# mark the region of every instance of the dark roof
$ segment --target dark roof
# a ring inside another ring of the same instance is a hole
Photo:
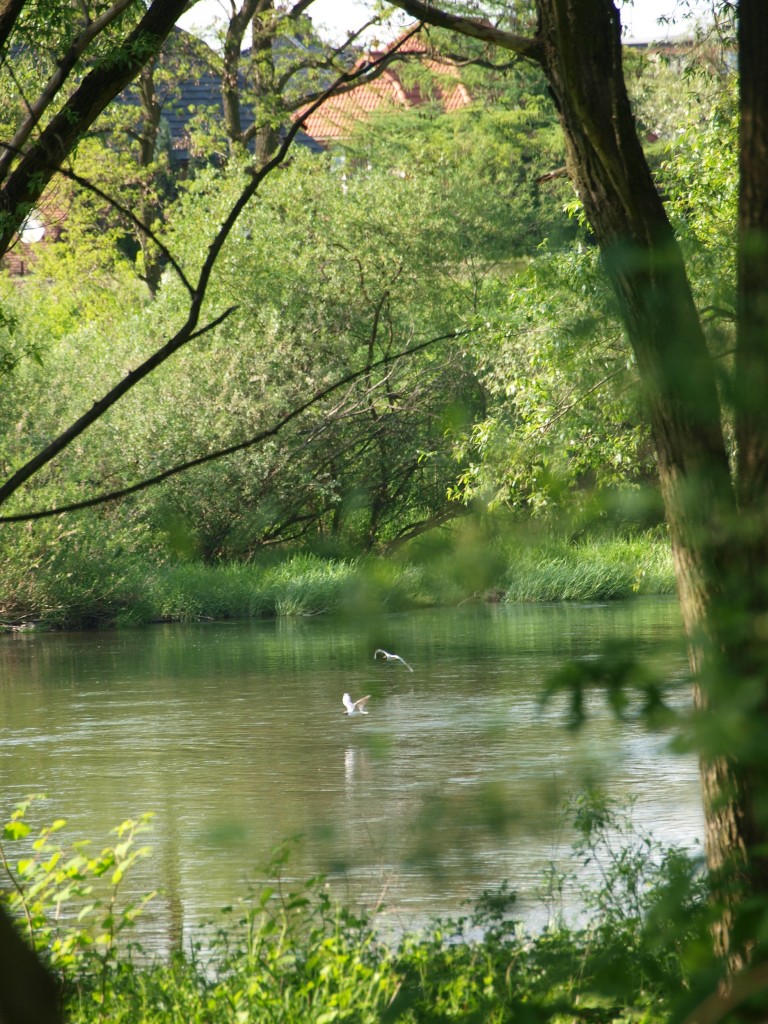
[[[206,46],[192,34],[177,26],[167,41],[160,60],[171,73],[168,77],[174,83],[170,86],[158,81],[155,85],[155,98],[161,106],[161,124],[167,133],[172,164],[185,164],[189,158],[189,124],[196,113],[207,112],[220,122],[224,119],[224,110],[221,92],[222,77],[211,70]],[[296,35],[277,38],[274,48],[275,56],[290,60],[293,54],[310,52],[318,49],[315,43],[305,41]],[[136,83],[132,83],[117,98],[117,102],[132,107],[138,107],[140,102]],[[241,101],[240,116],[242,131],[252,128],[255,119],[253,106]],[[297,142],[315,151],[321,148],[302,131],[296,137]],[[172,74],[179,54],[183,55],[184,67],[189,69],[184,76]],[[250,52],[246,50],[241,53],[241,68],[247,68]],[[246,94],[246,74],[240,70],[241,96]]]
[[[221,77],[204,70],[197,78],[182,79],[173,95],[169,95],[165,101],[159,96],[162,107],[161,121],[169,135],[171,164],[185,165],[189,159],[189,124],[195,114],[207,111],[219,120],[223,119],[224,111],[221,93]],[[247,131],[255,121],[253,108],[243,102],[240,112],[242,130]],[[138,107],[139,101],[135,86],[129,86],[118,98],[118,102]],[[296,142],[319,152],[322,147],[301,130],[296,137]]]

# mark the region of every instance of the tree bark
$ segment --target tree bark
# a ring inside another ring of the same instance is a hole
[[[4,1024],[62,1024],[63,1019],[57,985],[51,975],[21,938],[6,911],[0,906],[0,958],[2,981],[0,988],[0,1021]]]
[[[256,11],[260,7],[262,0],[244,0],[242,7],[233,12],[228,23],[223,52],[224,56],[221,90],[226,134],[232,144],[239,147],[243,146],[243,134],[240,103],[240,71],[241,51],[245,33]]]
[[[621,307],[624,325],[638,363],[652,430],[695,686],[695,702],[700,711],[715,717],[732,698],[745,665],[743,623],[734,614],[751,588],[749,562],[738,538],[737,512],[713,367],[680,252],[637,136],[623,78],[619,18],[611,0],[577,3],[573,0],[539,0],[540,30],[545,53],[543,65],[559,107],[571,173],[597,239]],[[753,791],[743,766],[719,745],[701,755],[701,776],[706,818],[706,850],[716,898],[722,910],[715,943],[734,971],[743,967],[749,954],[749,937],[737,926],[737,912],[749,894],[768,894],[768,877],[757,866],[756,851],[765,839],[764,824],[754,815]]]
[[[156,98],[154,77],[155,61],[151,60],[142,70],[138,78],[138,90],[142,115],[142,122],[140,138],[139,172],[139,186],[142,192],[137,204],[139,211],[139,221],[144,225],[152,225],[158,214],[158,204],[156,199],[152,199],[150,182],[144,178],[143,173],[148,170],[157,158],[157,144],[162,112],[162,108]],[[163,269],[160,255],[146,231],[138,228],[138,239],[143,258],[143,278],[152,296],[156,296],[159,289]]]
[[[283,114],[282,107],[282,99],[276,86],[273,48],[275,40],[276,26],[273,0],[266,0],[252,22],[251,68],[253,73],[257,122],[254,137],[254,159],[257,166],[261,166],[269,160],[279,144],[279,122]]]
[[[741,0],[739,9],[740,123],[740,166],[739,211],[737,380],[739,388],[736,409],[739,497],[742,507],[756,513],[762,505],[764,511],[756,525],[765,535],[764,507],[768,490],[768,312],[768,179],[764,170],[768,164],[768,63],[765,59],[768,46],[768,19],[762,0]]]

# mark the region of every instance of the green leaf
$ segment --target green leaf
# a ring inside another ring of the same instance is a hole
[[[26,837],[30,832],[30,828],[25,822],[18,820],[5,823],[3,832],[4,838],[10,840],[17,840]]]

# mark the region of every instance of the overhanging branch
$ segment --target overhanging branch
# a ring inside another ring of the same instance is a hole
[[[394,5],[417,19],[441,28],[459,32],[463,34],[517,53],[521,56],[541,63],[543,59],[543,50],[540,40],[535,37],[524,36],[501,29],[484,20],[470,18],[456,15],[440,10],[421,0],[389,0]]]
[[[442,341],[464,337],[470,333],[468,328],[429,339],[393,355],[389,354],[350,373],[312,395],[309,399],[286,414],[270,427],[245,440],[177,465],[135,484],[86,499],[57,507],[12,515],[0,516],[0,523],[12,523],[32,521],[100,505],[132,495],[188,470],[252,447],[277,434],[290,422],[340,388],[364,376],[382,365],[390,365],[395,360],[405,358]]]
[[[217,326],[237,308],[232,306],[200,330],[197,326],[209,282],[221,250],[247,204],[256,193],[262,181],[283,162],[304,121],[298,119],[290,128],[274,156],[259,169],[249,168],[250,179],[233,205],[210,245],[196,285],[191,294],[187,319],[178,332],[136,369],[127,374],[121,381],[65,430],[11,476],[0,488],[0,506],[4,503],[13,493],[95,422],[128,391],[190,341]],[[305,116],[310,116],[339,88],[365,74],[366,68],[342,73],[321,96],[306,109]]]

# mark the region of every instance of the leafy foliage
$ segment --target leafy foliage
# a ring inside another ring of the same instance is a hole
[[[0,866],[5,884],[0,895],[11,914],[24,925],[27,939],[58,971],[77,974],[93,955],[99,966],[99,976],[103,986],[107,966],[116,961],[119,939],[155,894],[151,892],[136,901],[121,903],[122,883],[133,865],[149,854],[149,846],[137,847],[134,840],[148,830],[152,814],[144,814],[138,819],[127,819],[114,829],[115,843],[96,853],[89,851],[89,841],[76,841],[68,848],[60,844],[59,833],[67,824],[63,818],[34,830],[27,818],[30,809],[40,796],[28,798],[17,804],[4,824],[0,844]]]
[[[133,847],[134,837],[145,829],[148,815],[117,828],[118,842],[90,860],[79,842],[70,860],[54,838],[65,824],[59,820],[35,833],[32,857],[21,856],[13,867],[6,852],[10,844],[28,845],[33,832],[27,821],[31,801],[19,803],[5,824],[2,862],[13,887],[6,900],[21,921],[31,918],[30,934],[40,950],[46,950],[63,981],[69,1021],[103,1020],[140,1022],[175,1020],[216,1022],[250,1020],[391,1022],[588,1020],[600,1024],[616,1021],[663,1021],[695,1003],[709,970],[705,941],[705,888],[696,860],[682,850],[663,847],[635,826],[631,815],[594,792],[575,798],[566,812],[578,829],[573,866],[559,880],[578,872],[584,904],[581,924],[553,920],[541,933],[527,933],[515,918],[515,896],[506,884],[481,896],[466,916],[435,921],[424,933],[405,935],[392,944],[380,936],[375,918],[335,904],[322,877],[296,882],[286,870],[292,844],[282,846],[264,872],[264,881],[207,925],[188,950],[153,958],[117,940],[147,900],[120,909],[116,897],[125,873],[146,850]],[[92,882],[108,878],[112,891],[104,904],[93,898]],[[94,937],[82,923],[92,917],[103,922]],[[596,868],[589,883],[576,863]]]
[[[37,525],[34,532],[19,529],[3,534],[0,619],[6,628],[35,621],[48,628],[100,628],[158,621],[192,621],[390,610],[457,604],[470,599],[501,601],[608,600],[643,594],[673,593],[674,582],[668,541],[655,536],[610,537],[577,543],[547,539],[537,543],[521,542],[517,530],[509,531],[504,539],[490,535],[487,527],[470,517],[452,530],[415,539],[389,559],[373,556],[339,559],[308,553],[276,553],[248,563],[234,562],[206,566],[195,559],[169,556],[146,531],[115,532],[106,540],[107,525],[95,531],[91,514]],[[176,536],[167,542],[183,546],[186,538]]]
[[[457,448],[457,456],[469,467],[459,475],[457,491],[465,500],[479,496],[493,504],[501,503],[534,512],[545,512],[577,491],[639,483],[653,476],[649,431],[642,423],[637,378],[632,357],[622,337],[612,302],[599,270],[596,251],[579,247],[569,253],[543,253],[513,279],[509,300],[483,326],[480,342],[485,371],[483,380],[491,396],[488,416],[475,424]]]

